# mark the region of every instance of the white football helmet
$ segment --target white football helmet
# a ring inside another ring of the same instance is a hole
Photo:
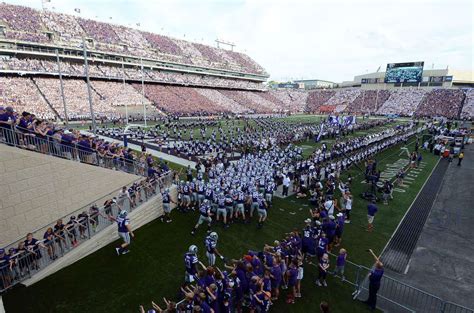
[[[198,247],[195,245],[191,245],[188,250],[189,253],[193,254],[197,254],[198,250]]]
[[[211,232],[209,236],[209,237],[215,241],[219,240],[218,239],[218,234],[215,232]]]

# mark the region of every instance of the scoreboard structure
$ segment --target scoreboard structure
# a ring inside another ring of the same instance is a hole
[[[393,63],[387,64],[387,67],[384,82],[387,83],[420,83],[422,79],[424,62],[420,61],[420,62]]]

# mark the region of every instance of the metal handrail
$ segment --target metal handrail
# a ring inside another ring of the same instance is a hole
[[[60,139],[52,136],[39,134],[30,132],[31,130],[12,125],[14,128],[8,128],[0,127],[0,142],[9,145],[30,150],[41,153],[72,160],[76,160],[82,163],[114,169],[117,169],[129,173],[142,176],[146,176],[147,166],[146,162],[143,163],[136,160],[129,160],[122,157],[118,159],[114,156],[101,155],[97,149],[83,147],[76,143],[72,143],[72,145],[66,145],[62,143]]]
[[[112,202],[107,206],[103,205],[99,207],[93,202],[56,220],[71,221],[70,216],[78,216],[77,220],[64,224],[66,227],[60,229],[53,233],[54,238],[51,240],[44,238],[43,234],[47,229],[51,227],[52,223],[43,226],[30,233],[37,234],[39,239],[33,248],[22,250],[10,256],[15,263],[15,271],[10,269],[11,265],[4,264],[4,260],[0,262],[0,293],[27,279],[53,263],[58,258],[62,257],[79,244],[86,241],[102,231],[114,223],[109,216],[118,214],[122,208],[130,212],[141,205],[137,201],[145,203],[164,188],[170,186],[172,183],[173,172],[169,172],[155,180],[140,185],[135,192],[135,196],[131,203],[129,198],[118,199]],[[24,239],[19,239],[7,245],[5,249],[20,247]],[[111,196],[116,194],[121,188],[109,193],[101,198],[109,200]],[[49,256],[49,259],[41,255],[41,249],[46,249]],[[79,215],[81,214],[82,222],[79,222]],[[95,207],[93,211],[91,207]],[[59,255],[55,255],[57,251]]]
[[[146,202],[149,198],[145,191],[146,188],[159,186],[161,190],[161,188],[170,186],[172,183],[172,178],[174,173],[171,171],[162,176],[158,177],[158,181],[148,182],[149,183],[141,184],[147,180],[145,179],[138,179],[129,185],[132,185],[140,181],[141,183],[135,191],[145,198]],[[112,199],[121,191],[123,187],[120,187],[111,192],[92,201],[78,209],[63,216],[57,219],[67,220],[71,216],[75,215],[76,216],[81,213],[89,210],[93,206],[97,206],[97,202]],[[49,223],[29,232],[34,234],[43,231],[49,227],[52,223]],[[18,239],[5,246],[10,247],[17,244],[23,240]],[[99,211],[105,209],[105,206],[101,205],[103,206],[98,207]],[[126,211],[131,211],[135,208],[128,207],[131,209]]]

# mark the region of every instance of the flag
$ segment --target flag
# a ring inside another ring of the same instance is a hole
[[[79,8],[75,8],[74,11],[78,13],[81,13],[81,10]]]
[[[320,142],[319,141],[323,133],[324,125],[324,123],[321,123],[320,130],[316,140],[316,142]]]
[[[353,116],[347,116],[345,117],[344,118],[344,123],[343,121],[344,126],[348,126],[355,123],[355,117]]]

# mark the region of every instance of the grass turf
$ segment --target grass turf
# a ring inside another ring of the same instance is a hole
[[[197,244],[200,249],[199,256],[205,262],[203,242],[205,234],[204,226],[200,229],[195,237],[190,236],[189,232],[197,220],[197,213],[184,214],[172,212],[173,224],[163,224],[157,220],[150,223],[136,231],[136,236],[130,254],[118,257],[113,249],[117,242],[111,244],[91,255],[28,288],[24,287],[15,288],[4,295],[4,301],[7,312],[137,312],[139,304],[149,304],[151,300],[159,301],[164,296],[175,299],[179,297],[177,291],[183,279],[184,271],[182,256],[190,244]],[[352,191],[355,197],[352,215],[352,223],[346,226],[342,244],[348,251],[350,261],[367,266],[371,265],[373,261],[366,249],[371,248],[375,251],[381,251],[424,182],[428,177],[437,158],[424,152],[423,157],[427,164],[405,193],[395,193],[395,198],[389,206],[379,205],[380,210],[375,220],[375,233],[365,232],[367,202],[358,196],[367,186],[361,183],[363,177],[355,167],[350,170],[354,180]],[[237,258],[250,249],[260,250],[264,243],[271,243],[296,227],[301,229],[304,220],[308,215],[307,200],[298,200],[294,196],[286,199],[275,199],[274,206],[269,213],[269,219],[263,229],[257,230],[254,223],[250,225],[235,224],[225,231],[220,225],[213,228],[220,234],[219,249],[228,258]],[[367,312],[366,307],[359,302],[353,301],[351,297],[352,287],[332,277],[328,279],[329,288],[316,287],[314,283],[317,274],[315,268],[307,264],[302,285],[303,298],[297,300],[295,305],[288,305],[279,300],[272,308],[272,312],[317,312],[320,301],[324,300],[329,302],[333,312]],[[403,157],[399,155],[399,147],[394,147],[380,154],[377,158],[381,169]],[[282,291],[281,298],[286,294]]]

